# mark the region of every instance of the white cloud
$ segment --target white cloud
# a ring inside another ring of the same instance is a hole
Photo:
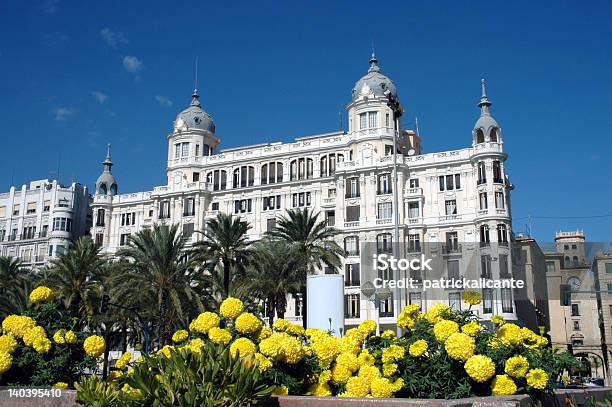
[[[102,92],[98,91],[92,91],[91,93],[94,98],[101,104],[105,103],[105,102],[109,97],[108,95]]]
[[[53,111],[55,115],[55,120],[58,121],[64,121],[75,114],[75,109],[70,107],[58,107]]]
[[[131,73],[136,73],[142,70],[143,68],[143,63],[137,57],[133,56],[125,56],[123,59],[123,65],[126,70]]]
[[[169,107],[173,105],[173,102],[169,99],[165,97],[160,95],[156,95],[155,98],[156,101],[162,106]]]
[[[114,31],[107,27],[104,27],[100,32],[100,34],[103,39],[110,47],[115,48],[121,45],[127,44],[129,41],[122,32],[118,31]]]

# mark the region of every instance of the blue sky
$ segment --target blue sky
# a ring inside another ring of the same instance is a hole
[[[564,219],[533,219],[533,236],[549,241],[557,230],[583,228],[590,240],[612,241],[612,217],[574,219],[566,217],[612,214],[612,165],[608,157],[612,146],[612,7],[610,2],[534,1],[440,2],[302,1],[158,2],[34,0],[30,2],[8,1],[0,2],[0,117],[3,151],[0,163],[0,191],[36,178],[55,177],[59,160],[61,181],[77,180],[92,187],[100,171],[106,142],[113,143],[114,170],[121,192],[144,190],[165,183],[166,137],[175,115],[189,103],[194,80],[194,59],[198,57],[202,102],[215,121],[223,147],[282,140],[338,129],[338,113],[349,100],[353,83],[366,72],[372,39],[383,71],[394,80],[406,110],[406,125],[417,115],[426,152],[463,148],[471,143],[471,130],[476,119],[481,77],[486,77],[494,115],[502,127],[509,159],[506,167],[516,187],[513,193],[514,230],[524,232],[527,215],[557,217]]]

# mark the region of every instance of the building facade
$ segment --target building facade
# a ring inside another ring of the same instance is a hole
[[[91,223],[91,214],[89,210],[90,197],[87,187],[75,182],[67,187],[62,185],[55,180],[45,180],[32,181],[29,185],[23,185],[20,190],[12,186],[8,192],[0,194],[0,255],[19,258],[24,266],[35,268],[45,265],[51,259],[65,252],[71,243],[81,236],[89,234]]]
[[[598,252],[593,259],[592,268],[596,282],[597,299],[599,310],[599,323],[602,349],[604,357],[604,362],[607,367],[607,373],[612,372],[612,349],[607,343],[612,337],[612,246],[610,252]]]
[[[401,118],[396,121],[388,99],[400,100],[395,84],[381,72],[374,54],[367,73],[355,83],[347,106],[348,130],[298,138],[294,142],[262,144],[219,150],[220,141],[212,117],[203,109],[198,91],[194,91],[190,105],[177,116],[167,137],[168,151],[166,167],[167,183],[145,192],[118,194],[109,154],[104,163],[104,171],[97,182],[93,203],[94,223],[91,237],[109,253],[114,253],[127,242],[128,236],[155,223],[180,223],[184,233],[194,240],[208,219],[220,212],[233,213],[251,224],[250,237],[256,240],[275,227],[276,219],[288,209],[309,207],[341,232],[337,240],[347,251],[341,270],[321,270],[345,275],[345,324],[351,326],[378,313],[382,327],[393,326],[400,309],[408,303],[419,303],[425,310],[431,303],[443,301],[461,308],[461,290],[444,290],[434,295],[420,287],[395,293],[375,310],[374,303],[360,296],[360,287],[364,281],[364,270],[371,261],[364,253],[366,246],[385,252],[391,248],[397,218],[402,257],[425,253],[437,259],[445,276],[461,277],[466,269],[475,269],[479,275],[491,279],[510,279],[511,251],[509,247],[511,228],[510,184],[505,167],[506,158],[500,126],[492,116],[483,81],[479,116],[472,131],[465,131],[465,149],[430,153],[421,152],[419,135],[402,129]],[[484,319],[498,313],[511,320],[518,319],[511,289],[484,289],[484,302],[476,310]],[[300,320],[299,299],[289,299],[287,319]],[[394,137],[396,142],[397,183],[394,176]],[[399,206],[394,208],[394,192]]]

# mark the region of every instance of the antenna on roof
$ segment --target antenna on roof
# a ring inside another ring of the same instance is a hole
[[[195,64],[195,77],[194,90],[197,91],[198,87],[198,58],[196,55]]]

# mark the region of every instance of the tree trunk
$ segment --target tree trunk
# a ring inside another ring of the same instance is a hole
[[[268,322],[270,327],[272,327],[274,322],[275,312],[276,307],[274,298],[270,297],[267,301],[268,305],[267,310],[267,315],[269,320]]]
[[[106,345],[104,352],[103,368],[102,377],[105,382],[107,378],[108,366],[109,351],[110,351],[108,344],[109,340],[109,336],[108,329],[105,327],[103,334]]]
[[[122,323],[121,329],[122,353],[128,352],[127,351],[128,344],[127,341],[127,322],[125,319]]]
[[[159,314],[158,337],[158,342],[159,348],[163,347],[164,345],[164,336],[165,314],[165,300],[163,292],[162,291],[161,295],[159,307]]]
[[[229,297],[230,295],[230,262],[228,258],[223,258],[223,265],[224,279],[223,283],[224,283],[225,298]]]
[[[307,288],[306,284],[303,284],[300,291],[301,291],[301,295],[302,297],[301,299],[302,313],[303,326],[306,330],[307,326]]]

